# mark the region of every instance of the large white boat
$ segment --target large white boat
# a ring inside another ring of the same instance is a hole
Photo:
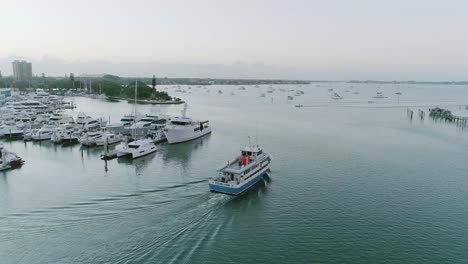
[[[185,103],[182,113],[182,117],[174,117],[170,122],[163,130],[168,142],[168,143],[172,144],[190,141],[208,134],[211,133],[211,128],[209,125],[209,121],[196,121],[189,117],[185,117],[187,107]]]
[[[40,130],[38,129],[31,129],[29,130],[28,130],[24,133],[23,140],[26,141],[32,140],[34,135]]]
[[[50,117],[49,122],[50,122],[58,126],[59,125],[61,125],[69,123],[74,123],[74,121],[73,117],[68,115],[57,113],[56,113],[51,116]]]
[[[55,125],[49,124],[45,124],[37,133],[33,134],[32,135],[32,140],[38,141],[43,140],[50,140],[55,131]]]
[[[262,179],[265,174],[270,168],[272,158],[270,154],[263,151],[259,145],[246,147],[241,150],[241,155],[237,157],[219,170],[219,174],[209,181],[209,187],[210,191],[223,193],[233,195],[239,195],[253,186]]]
[[[142,117],[141,115],[126,115],[122,118],[121,118],[119,122],[107,125],[107,129],[112,132],[117,133],[123,134],[126,133],[130,133],[129,129],[134,123],[139,121]]]
[[[85,113],[82,112],[78,114],[76,121],[77,126],[86,130],[91,130],[96,129],[102,126],[106,126],[104,125],[108,122],[103,118],[101,118],[95,119],[90,116],[85,114]]]
[[[3,144],[0,144],[0,170],[6,170],[15,167],[20,166],[24,164],[24,160],[15,153],[7,150],[3,147]]]
[[[102,131],[89,131],[85,133],[79,138],[79,140],[80,144],[86,146],[94,146],[98,140],[102,139],[104,132]]]
[[[26,129],[26,124],[24,123],[19,123],[16,125],[1,125],[0,128],[0,136],[11,137],[18,137],[23,136]]]
[[[74,142],[78,139],[75,139],[77,133],[81,132],[80,131],[76,129],[75,124],[71,123],[67,124],[64,124],[60,126],[55,128],[53,135],[51,137],[51,141],[55,143],[61,143]]]
[[[158,150],[156,146],[151,139],[141,139],[139,140],[133,141],[127,144],[124,144],[119,150],[118,148],[117,157],[131,156],[133,159],[141,157],[152,153]]]
[[[95,145],[98,146],[102,146],[107,143],[107,145],[110,145],[115,144],[121,142],[122,138],[122,137],[120,134],[116,134],[111,132],[107,132],[103,134],[102,137],[96,139],[95,141]]]

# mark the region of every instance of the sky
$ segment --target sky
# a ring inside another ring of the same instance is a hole
[[[190,77],[331,80],[414,80],[428,81],[449,80],[468,80],[468,1],[401,0],[383,1],[359,0],[188,0],[112,0],[40,0],[0,0],[0,70],[4,76],[12,73],[11,60],[22,58],[33,62],[33,73],[60,76],[73,72],[77,75],[84,73],[93,74],[109,73],[124,76]]]

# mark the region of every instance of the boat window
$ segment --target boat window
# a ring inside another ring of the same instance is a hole
[[[178,121],[172,121],[171,124],[176,125],[186,125],[187,123],[188,122]]]
[[[257,154],[257,156],[261,154],[262,154],[262,150],[259,150]]]
[[[199,129],[201,128],[198,127],[194,128],[194,132],[201,130]]]
[[[129,148],[135,149],[139,147],[138,145],[128,145],[128,149]]]

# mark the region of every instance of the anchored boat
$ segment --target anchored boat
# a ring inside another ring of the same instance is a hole
[[[209,185],[210,191],[215,192],[223,193],[231,195],[238,195],[242,193],[259,182],[270,168],[272,158],[270,154],[263,151],[259,145],[246,147],[242,151],[240,156],[231,161],[219,171],[219,175],[209,181]]]

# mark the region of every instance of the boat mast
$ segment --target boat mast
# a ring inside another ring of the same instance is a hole
[[[137,80],[135,80],[135,91],[134,108],[134,115],[135,121],[133,125],[134,129],[133,130],[133,137],[135,141],[136,139],[136,119],[137,111],[136,107],[137,95]]]

